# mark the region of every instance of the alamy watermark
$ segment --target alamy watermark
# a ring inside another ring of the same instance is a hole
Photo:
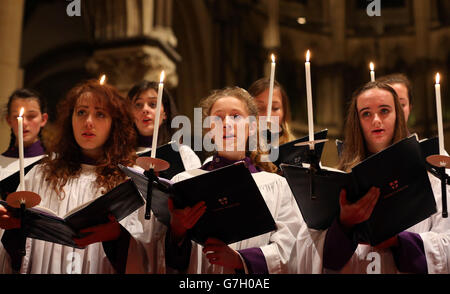
[[[279,134],[280,130],[279,123],[279,116],[270,116],[271,129],[269,133],[267,130],[267,117],[261,115],[259,119],[253,116],[243,117],[237,117],[227,116],[223,118],[215,116],[208,116],[202,121],[202,108],[194,108],[194,124],[193,128],[194,134],[194,141],[192,145],[191,137],[192,123],[188,117],[180,115],[173,118],[171,124],[171,128],[179,129],[173,135],[171,141],[180,142],[190,147],[195,151],[208,151],[206,152],[221,151],[262,151],[261,161],[266,162],[275,162],[278,158],[279,152],[278,148],[272,148],[271,145],[276,145],[279,139]],[[175,151],[179,151],[178,146],[174,143],[173,147]],[[203,137],[203,129],[208,130]]]
[[[77,16],[81,16],[81,0],[66,0],[72,2],[68,4],[66,10],[67,15],[70,17]]]
[[[367,0],[371,2],[372,3],[369,3],[367,7],[366,12],[369,17],[377,16],[381,16],[381,0]]]

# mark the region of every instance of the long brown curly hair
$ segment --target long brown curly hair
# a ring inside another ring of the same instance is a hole
[[[227,97],[233,97],[238,99],[243,102],[247,109],[249,116],[253,116],[258,119],[258,109],[256,105],[252,96],[245,90],[241,88],[237,87],[229,87],[222,89],[213,91],[209,96],[205,98],[200,102],[200,106],[202,109],[203,120],[211,114],[211,110],[215,102],[222,98]],[[272,162],[266,162],[262,160],[262,156],[269,153],[264,151],[258,143],[257,148],[254,152],[249,150],[247,141],[247,148],[246,155],[249,156],[253,163],[258,167],[265,171],[275,173],[279,170]],[[259,125],[257,121],[257,126]],[[259,134],[259,130],[257,133]]]
[[[48,156],[43,163],[45,180],[49,182],[52,188],[58,193],[62,192],[60,198],[64,198],[64,192],[63,188],[69,179],[80,177],[81,171],[82,152],[74,137],[72,123],[72,116],[78,99],[93,99],[94,103],[102,105],[106,110],[112,119],[109,136],[103,147],[103,156],[97,159],[95,171],[97,176],[96,182],[98,186],[106,189],[102,193],[110,190],[125,180],[125,175],[118,167],[118,163],[127,166],[132,166],[136,158],[134,147],[136,143],[136,134],[133,125],[133,118],[129,101],[122,96],[115,87],[106,84],[102,85],[96,80],[90,80],[77,85],[69,91],[66,97],[58,104],[58,117],[55,126],[55,138],[47,148]]]

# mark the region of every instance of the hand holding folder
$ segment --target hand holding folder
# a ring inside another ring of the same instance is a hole
[[[291,165],[280,165],[289,184],[308,227],[321,230],[328,228],[340,212],[339,195],[342,188],[346,189],[347,198],[350,203],[355,203],[373,187],[380,188],[380,195],[369,219],[355,226],[353,235],[356,241],[376,245],[429,217],[437,211],[436,204],[422,153],[421,147],[414,134],[371,156],[358,164],[348,173],[325,167],[317,172],[312,172],[310,169]]]
[[[152,202],[152,209],[158,219],[163,222],[170,223],[170,216],[168,206],[168,197],[173,197],[174,208],[181,209],[194,206],[203,201],[206,205],[206,212],[189,231],[190,238],[201,245],[209,238],[216,238],[228,244],[236,242],[266,233],[276,229],[275,222],[251,174],[243,162],[235,164],[198,175],[176,183],[165,182],[169,185],[167,191],[160,191],[160,197],[153,197]],[[123,171],[132,178],[143,195],[146,195],[147,179],[143,174],[129,168]],[[162,205],[165,201],[166,206],[154,204],[155,198],[159,199]],[[153,194],[161,189],[154,185]]]
[[[144,201],[132,180],[128,180],[103,195],[72,210],[63,216],[59,216],[54,212],[46,208],[37,206],[32,208],[27,208],[23,217],[23,224],[22,229],[27,237],[69,246],[76,248],[84,248],[84,246],[79,246],[73,239],[87,236],[80,231],[83,229],[93,227],[101,224],[105,224],[109,222],[109,215],[113,215],[117,221],[120,221],[143,205]],[[18,210],[9,206],[5,201],[0,201],[0,204],[7,208],[10,213],[17,215]]]

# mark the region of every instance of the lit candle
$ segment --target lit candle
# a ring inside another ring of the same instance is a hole
[[[375,77],[374,64],[373,62],[370,62],[370,72],[371,82],[374,82],[375,81]]]
[[[275,57],[273,53],[271,56],[272,63],[271,64],[270,84],[269,89],[269,93],[267,111],[267,120],[270,121],[271,115],[272,106],[273,92],[274,85],[275,69],[276,65],[275,61]]]
[[[436,98],[437,118],[438,130],[439,148],[439,152],[440,156],[445,154],[444,147],[444,142],[443,125],[442,112],[441,101],[440,80],[440,76],[438,72],[436,75],[435,94]]]
[[[312,93],[311,83],[310,62],[310,51],[308,50],[306,54],[305,71],[306,75],[306,79],[307,101],[308,119],[309,137],[309,141],[314,141],[314,131],[313,114]],[[314,147],[314,145],[310,145],[312,150]]]
[[[22,107],[20,111],[18,118],[17,116],[18,124],[18,137],[19,157],[20,177],[20,181],[19,188],[20,192],[25,190],[24,181],[24,156],[23,135],[23,120],[24,108]]]
[[[104,85],[104,84],[106,80],[106,75],[102,75],[99,81],[100,85]]]
[[[160,82],[158,88],[157,104],[155,117],[154,124],[154,128],[152,141],[151,158],[155,158],[157,146],[158,132],[159,128],[160,114],[162,99],[163,90],[164,84],[164,79],[165,75],[164,71],[162,71],[160,77]]]

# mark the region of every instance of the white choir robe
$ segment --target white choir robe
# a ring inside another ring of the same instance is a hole
[[[201,166],[201,162],[199,158],[196,154],[189,146],[181,144],[179,144],[179,151],[185,170],[190,170],[198,168],[202,167]],[[151,148],[147,147],[138,147],[136,152],[138,155],[146,152],[151,151]]]
[[[150,220],[144,220],[145,206],[138,209],[139,218],[142,222],[143,232],[139,234],[131,234],[129,241],[125,270],[125,274],[162,274],[166,273],[165,254],[165,240],[167,229],[165,225],[158,221],[152,212],[151,215]]]
[[[115,271],[105,254],[103,248],[102,243],[95,243],[88,246],[84,249],[77,249],[70,247],[35,239],[26,238],[26,256],[23,257],[20,273],[43,274],[66,274],[70,273],[91,274],[98,274],[115,273]],[[79,206],[104,194],[103,188],[99,188],[96,182],[95,166],[82,164],[82,171],[79,177],[70,179],[64,187],[65,195],[64,199],[59,199],[59,193],[56,193],[44,179],[42,166],[38,165],[32,168],[25,178],[25,187],[27,191],[31,191],[40,195],[42,199],[39,205],[50,209],[60,216],[63,216],[71,210]],[[125,228],[133,235],[142,233],[142,226],[137,217],[137,211],[121,221],[120,224]],[[0,273],[11,273],[10,258],[1,244],[0,249]]]
[[[298,232],[295,254],[296,259],[293,270],[298,273],[352,273],[359,274],[372,273],[389,274],[400,273],[395,263],[391,248],[380,250],[369,245],[359,244],[349,261],[339,271],[323,268],[323,249],[327,230],[320,231],[307,229]],[[406,230],[410,232],[418,233],[423,241],[428,271],[428,273],[450,273],[450,218],[442,218],[442,208],[441,185],[440,180],[429,173],[429,176],[437,207],[437,212],[428,218]],[[447,185],[447,195],[450,195],[450,190]]]
[[[239,250],[249,248],[260,248],[263,254],[270,274],[281,273],[289,273],[289,260],[295,241],[295,237],[302,226],[307,226],[304,223],[299,210],[289,186],[284,178],[276,174],[266,172],[252,173],[252,175],[276,223],[277,230],[255,237],[228,245],[235,250]],[[229,273],[234,273],[234,270],[229,269],[216,265],[211,265],[205,255],[202,251],[203,247],[197,243],[192,241],[192,247],[189,266],[186,273],[204,273],[208,274]],[[193,177],[196,173],[194,169],[193,171],[180,173],[171,180],[176,182]],[[241,255],[245,269],[245,273],[249,272]]]

